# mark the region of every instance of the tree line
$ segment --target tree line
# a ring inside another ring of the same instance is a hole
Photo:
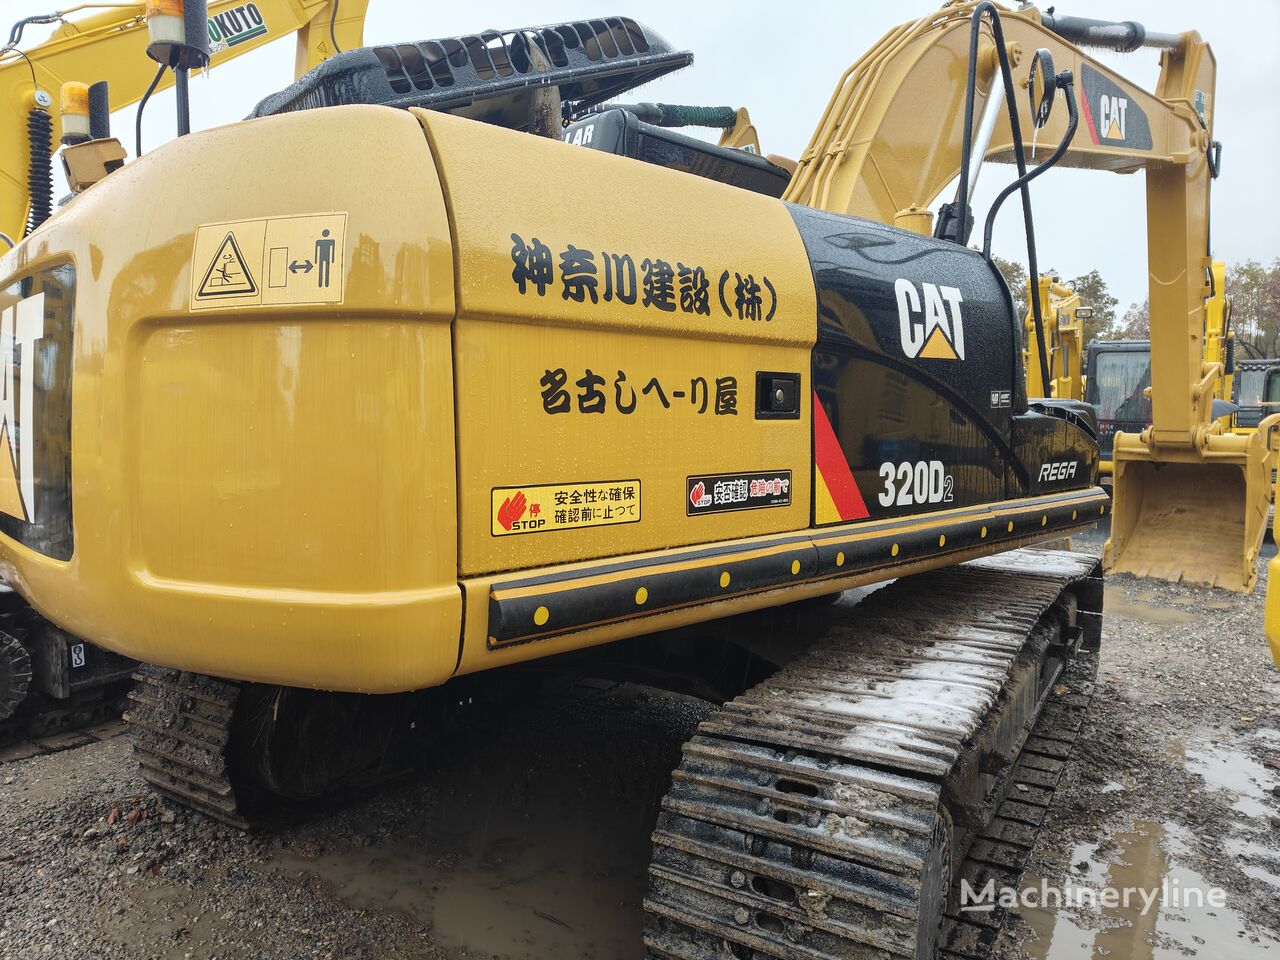
[[[1232,305],[1231,327],[1235,334],[1238,357],[1280,357],[1280,259],[1273,260],[1269,266],[1252,259],[1242,263],[1227,266],[1226,289]],[[1111,294],[1105,279],[1095,268],[1082,276],[1063,280],[1080,294],[1082,305],[1093,307],[1093,317],[1084,322],[1084,343],[1094,339],[1150,339],[1149,302],[1133,303],[1123,313],[1119,312],[1120,301]],[[1019,316],[1025,316],[1028,306],[1026,297],[1027,272],[1025,266],[1018,262],[995,257],[994,261],[1009,287]],[[1058,276],[1057,271],[1043,270],[1044,275]]]

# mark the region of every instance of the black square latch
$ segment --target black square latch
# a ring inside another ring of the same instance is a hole
[[[757,394],[756,419],[798,419],[800,415],[800,374],[794,373],[757,372]]]

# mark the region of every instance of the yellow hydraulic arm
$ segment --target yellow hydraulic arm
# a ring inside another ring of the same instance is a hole
[[[0,54],[0,232],[15,238],[20,237],[29,202],[27,182],[28,163],[27,118],[32,108],[40,107],[52,114],[55,145],[61,133],[56,102],[63,81],[109,82],[112,110],[134,104],[142,97],[157,67],[144,53],[148,35],[143,17],[145,3],[86,3],[60,11],[61,18],[85,10],[83,18],[65,19],[46,41],[21,53],[12,50]],[[287,35],[297,33],[295,76],[300,76],[336,51],[362,46],[366,0],[210,0],[208,10],[214,67]],[[158,88],[172,85],[174,75],[167,71]]]
[[[1280,668],[1280,552],[1271,559],[1269,565],[1268,582],[1265,609],[1265,630],[1275,662]],[[1273,538],[1280,544],[1280,514],[1273,521]],[[1276,493],[1280,494],[1280,476],[1277,480]]]
[[[1090,308],[1083,305],[1079,295],[1074,289],[1049,276],[1041,276],[1038,281],[1042,315],[1045,321],[1045,335],[1050,381],[1048,389],[1044,385],[1039,364],[1030,347],[1023,347],[1023,365],[1026,372],[1028,396],[1083,400],[1084,386],[1082,347],[1083,322],[1090,314]],[[1035,345],[1034,315],[1029,306],[1024,322],[1024,345]],[[1028,297],[1033,296],[1028,279],[1027,288]]]
[[[1114,518],[1104,562],[1110,569],[1252,590],[1269,497],[1263,442],[1227,435],[1211,418],[1211,403],[1224,366],[1205,357],[1206,303],[1212,292],[1208,223],[1210,184],[1217,160],[1213,139],[1215,64],[1211,50],[1197,33],[1154,34],[1135,26],[1048,16],[1035,8],[999,11],[1008,58],[1020,82],[1027,77],[1017,64],[1040,48],[1050,51],[1056,68],[1072,71],[1081,121],[1061,164],[1120,173],[1145,172],[1151,325],[1153,426],[1140,435],[1117,435]],[[977,3],[961,1],[892,31],[844,73],[783,199],[929,232],[932,203],[960,173],[970,25]],[[1013,144],[989,21],[983,22],[977,65],[975,160],[1011,161]],[[1154,93],[1142,90],[1083,52],[1068,36],[1085,44],[1125,50],[1144,46],[1160,49],[1161,74]],[[1041,153],[1051,150],[1066,134],[1066,111],[1057,109],[1036,136]],[[1033,126],[1025,81],[1015,87],[1024,149],[1031,157]]]
[[[1227,360],[1233,335],[1229,327],[1231,304],[1230,298],[1225,291],[1225,276],[1226,266],[1224,262],[1214,260],[1211,265],[1211,275],[1212,293],[1205,302],[1205,318],[1204,360],[1206,364],[1218,364],[1223,369],[1215,388],[1215,396],[1222,400],[1231,401],[1233,374],[1227,372]],[[1224,429],[1229,430],[1231,426],[1229,416],[1223,424]]]

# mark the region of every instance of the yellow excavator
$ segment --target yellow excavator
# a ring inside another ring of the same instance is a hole
[[[611,17],[345,50],[258,104],[250,121],[187,135],[182,76],[210,59],[209,30],[201,4],[157,4],[133,53],[175,73],[180,137],[108,170],[94,138],[66,150],[89,158],[72,199],[0,258],[0,573],[53,624],[143,663],[127,717],[143,777],[173,800],[239,825],[263,806],[377,780],[423,739],[448,736],[489,688],[521,684],[523,663],[688,682],[720,705],[686,746],[654,831],[643,939],[650,957],[928,957],[988,950],[1004,908],[964,900],[984,876],[1016,884],[1082,718],[1101,637],[1102,573],[1091,556],[1032,549],[1106,518],[1111,504],[1097,484],[1097,424],[1087,404],[1026,393],[1021,320],[989,252],[993,221],[1009,198],[1021,203],[1033,290],[1039,285],[1029,184],[1060,162],[1149,173],[1152,223],[1189,240],[1184,272],[1204,259],[1212,90],[1193,108],[1210,56],[1199,36],[959,2],[892,32],[845,74],[795,171],[753,151],[687,138],[669,123],[740,124],[737,110],[672,108],[655,124],[607,103],[693,59],[632,18]],[[726,617],[766,610],[786,621],[793,602],[892,579],[849,615],[754,642],[751,631],[716,633]],[[1162,50],[1161,95],[1138,91],[1081,49],[1116,44]],[[1014,164],[972,250],[972,187],[988,159]],[[1040,384],[1052,381],[1039,298],[1032,298]],[[959,174],[960,187],[931,232],[929,204]],[[1153,278],[1174,267],[1153,226]],[[1026,159],[1035,139],[1058,146],[1034,167]],[[1174,179],[1189,184],[1182,204],[1165,195]],[[1185,285],[1185,317],[1201,308]]]

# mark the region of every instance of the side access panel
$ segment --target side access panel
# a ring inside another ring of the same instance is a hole
[[[810,522],[810,359],[815,333],[812,271],[788,209],[775,200],[682,173],[441,114],[416,111],[429,137],[446,196],[456,249],[458,309],[454,332],[461,576],[535,568],[580,560],[804,529]]]

